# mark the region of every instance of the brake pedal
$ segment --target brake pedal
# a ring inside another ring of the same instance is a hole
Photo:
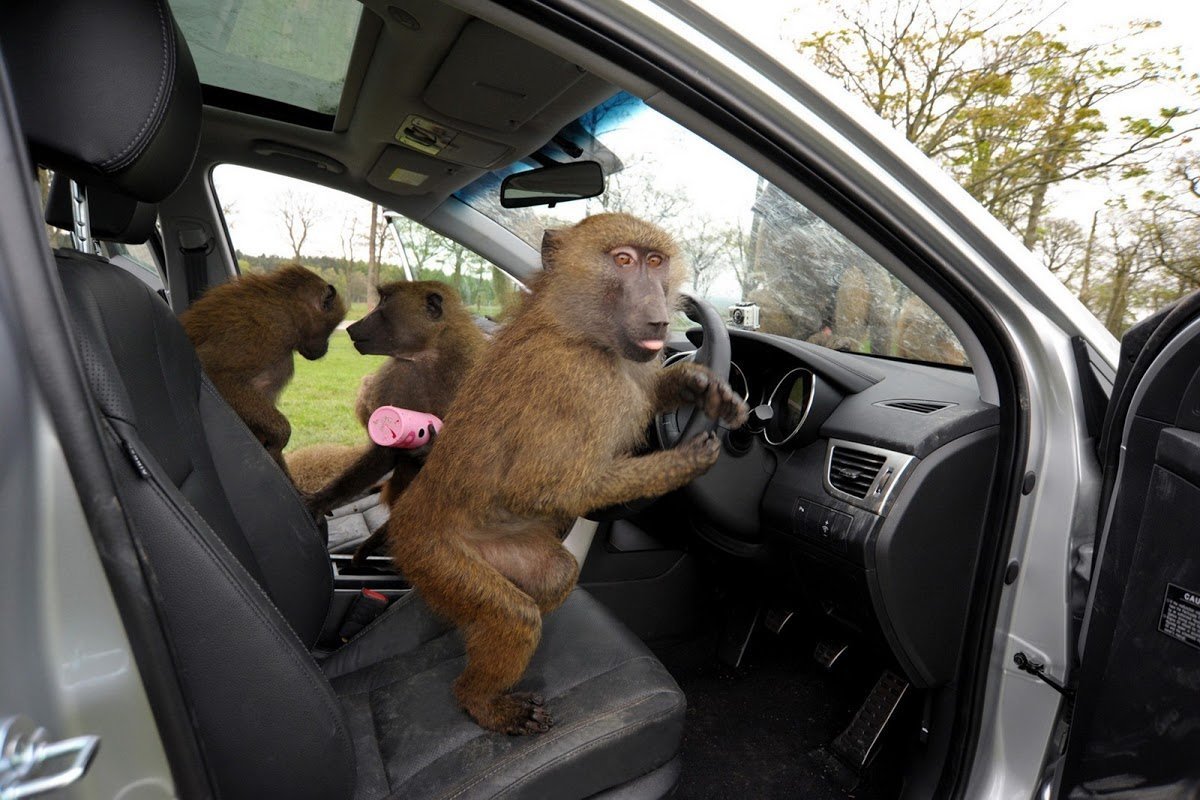
[[[813,653],[813,657],[817,664],[827,671],[831,671],[837,662],[847,652],[849,647],[848,643],[835,640],[818,642]]]
[[[792,618],[795,613],[789,609],[776,609],[774,608],[767,611],[764,616],[763,621],[764,626],[773,633],[777,635],[781,633],[783,629]]]
[[[848,727],[834,740],[831,750],[850,766],[859,769],[866,766],[875,754],[876,748],[885,728],[894,715],[910,685],[906,680],[886,669],[877,681]]]
[[[717,655],[719,661],[728,666],[736,668],[740,666],[747,650],[751,637],[761,615],[761,605],[756,601],[742,601],[731,604],[718,648]]]

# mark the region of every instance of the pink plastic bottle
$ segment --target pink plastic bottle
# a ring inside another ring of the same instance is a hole
[[[414,449],[422,446],[429,442],[432,433],[440,433],[443,423],[439,418],[431,414],[389,406],[381,406],[374,411],[368,421],[368,433],[373,442],[379,445],[404,449]]]

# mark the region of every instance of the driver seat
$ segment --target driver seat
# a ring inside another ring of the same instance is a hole
[[[92,507],[119,508],[139,558],[128,564],[109,558],[110,580],[139,587],[159,620],[208,785],[177,786],[180,793],[236,798],[662,797],[674,790],[685,703],[678,686],[647,649],[581,589],[546,619],[541,644],[520,687],[544,694],[557,724],[539,736],[514,737],[482,731],[457,705],[449,687],[464,664],[463,642],[412,593],[402,598],[352,641],[327,655],[315,650],[331,608],[332,576],[321,535],[291,485],[204,375],[193,348],[167,304],[141,280],[98,257],[64,249],[55,255],[77,357],[91,396],[78,401],[93,407],[116,497],[102,497],[83,484],[78,494]],[[43,3],[9,2],[0,13],[0,42],[23,130],[35,160],[69,177],[152,204],[172,193],[192,166],[200,129],[201,89],[186,45],[163,0],[62,0],[50,14]]]

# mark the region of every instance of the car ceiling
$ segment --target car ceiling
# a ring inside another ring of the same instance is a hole
[[[220,163],[237,163],[316,182],[364,197],[420,220],[456,191],[483,174],[532,154],[552,139],[564,126],[618,91],[616,87],[562,59],[484,21],[434,0],[365,0],[341,99],[331,130],[317,129],[206,104],[197,166],[203,168]],[[395,136],[412,114],[452,130],[453,140],[435,157],[400,144]]]

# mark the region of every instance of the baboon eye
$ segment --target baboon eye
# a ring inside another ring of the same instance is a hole
[[[666,257],[659,253],[650,253],[647,258],[648,267],[655,268],[663,266],[667,261]]]
[[[619,267],[628,267],[632,265],[636,259],[634,254],[630,251],[626,249],[620,249],[612,251],[611,256],[615,264]]]

